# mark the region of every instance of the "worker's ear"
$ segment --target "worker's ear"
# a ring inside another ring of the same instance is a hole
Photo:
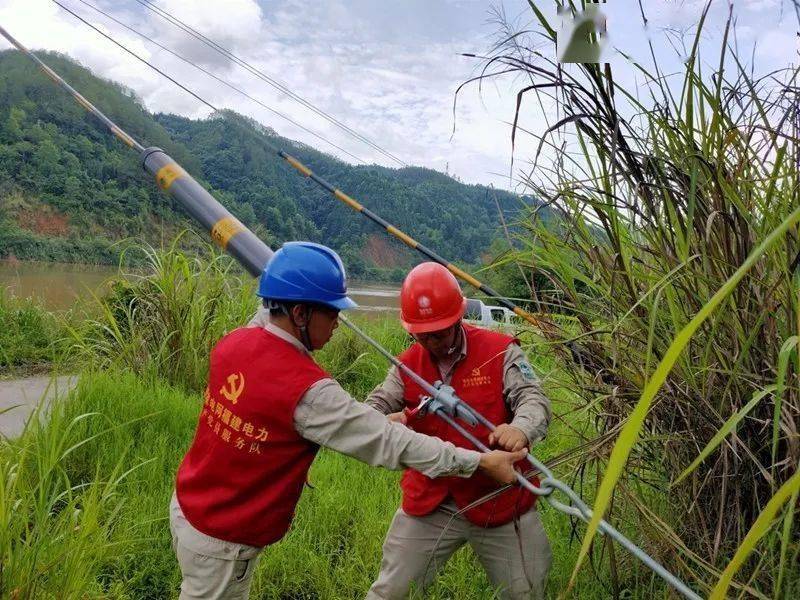
[[[308,323],[310,315],[308,306],[304,304],[294,304],[291,309],[292,320],[295,326],[300,327],[306,326],[310,323]]]

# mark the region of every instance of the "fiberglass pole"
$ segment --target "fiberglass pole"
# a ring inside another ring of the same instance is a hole
[[[259,276],[274,252],[257,237],[216,200],[212,195],[160,148],[146,148],[119,127],[36,56],[0,26],[0,34],[21,52],[35,62],[49,78],[72,95],[79,104],[101,121],[109,131],[128,146],[140,153],[140,160],[145,170],[154,177],[159,187],[180,203],[193,219],[209,231],[213,241],[236,258],[252,276]]]

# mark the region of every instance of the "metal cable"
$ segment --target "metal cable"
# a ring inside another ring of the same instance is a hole
[[[283,113],[271,107],[228,81],[223,79],[192,61],[141,32],[130,26],[85,0],[77,0],[77,1],[131,32],[189,65],[250,100],[281,118],[325,143],[349,156],[360,163],[366,164],[365,160],[355,155],[316,132],[310,129]],[[62,5],[52,0],[57,4]]]
[[[176,85],[206,106],[210,108],[215,112],[219,112],[218,108],[190,89],[182,84],[166,73],[116,40],[110,35],[106,33],[67,7],[62,4],[57,0],[50,0],[67,12],[80,21],[139,61],[145,64]]]
[[[407,163],[368,138],[337,119],[294,92],[284,84],[266,74],[262,71],[234,54],[229,50],[217,43],[160,7],[147,0],[134,0],[138,3],[179,29],[211,48],[218,53],[276,89],[287,95],[315,113],[360,141],[368,145],[390,159],[405,167]]]

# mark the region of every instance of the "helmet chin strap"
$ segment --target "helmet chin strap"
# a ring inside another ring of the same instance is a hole
[[[304,325],[298,325],[295,321],[293,315],[284,303],[274,305],[279,307],[283,313],[288,317],[294,327],[298,328],[300,335],[300,341],[310,353],[314,350],[308,330],[308,324],[310,321],[313,310],[312,306],[304,305],[306,312],[306,319]]]
[[[313,352],[313,348],[309,333],[308,334],[308,329],[307,325],[299,326],[301,337],[301,341],[305,347],[309,352]]]
[[[456,335],[454,339],[453,345],[447,350],[447,355],[449,356],[453,354],[457,348],[461,346],[462,329],[459,320],[458,324],[458,328],[456,331]]]
[[[303,325],[297,325],[292,318],[293,324],[299,329],[302,343],[309,352],[313,352],[313,347],[308,329],[308,325],[310,322],[313,308],[305,304],[306,318]]]

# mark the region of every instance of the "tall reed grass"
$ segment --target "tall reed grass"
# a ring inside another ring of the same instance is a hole
[[[111,293],[98,298],[99,315],[91,316],[70,331],[73,343],[72,352],[99,368],[122,367],[140,375],[163,379],[187,389],[199,389],[204,386],[207,374],[207,358],[213,344],[227,332],[246,323],[253,315],[258,305],[253,281],[244,275],[233,260],[206,244],[190,256],[180,250],[183,237],[194,233],[182,232],[166,249],[156,249],[145,245],[131,248],[128,252],[141,252],[145,257],[134,272],[128,272],[111,284]]]
[[[736,593],[756,597],[798,597],[800,548],[797,509],[800,450],[800,274],[798,270],[800,203],[800,123],[795,68],[756,77],[729,43],[734,25],[730,18],[711,71],[698,53],[708,8],[699,17],[679,78],[665,78],[659,66],[629,61],[643,83],[635,90],[619,85],[609,65],[559,65],[537,40],[555,41],[555,28],[540,9],[544,2],[530,2],[536,24],[532,31],[518,31],[506,24],[502,40],[486,60],[487,72],[511,71],[525,77],[518,96],[518,113],[557,105],[560,118],[543,132],[515,131],[536,136],[540,149],[522,178],[527,191],[560,213],[560,228],[542,222],[534,210],[521,222],[523,250],[513,256],[525,269],[548,279],[553,293],[533,297],[540,310],[574,314],[580,330],[566,330],[539,349],[567,348],[563,382],[593,411],[600,435],[583,468],[606,478],[594,507],[600,511],[631,503],[639,509],[639,526],[651,552],[702,589],[711,589],[737,550],[756,551],[733,582]],[[747,534],[778,489],[783,501],[758,537]],[[668,499],[671,514],[657,514],[645,499],[653,488]]]

